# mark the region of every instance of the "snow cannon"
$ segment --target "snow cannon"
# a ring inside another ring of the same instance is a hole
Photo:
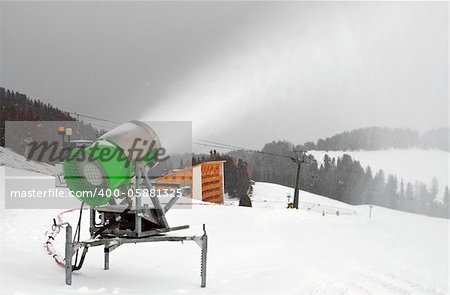
[[[107,204],[112,197],[126,194],[126,190],[130,183],[136,172],[135,163],[139,162],[147,165],[151,163],[156,163],[157,151],[161,146],[159,139],[155,131],[145,123],[140,121],[130,121],[119,126],[106,133],[97,139],[90,145],[86,147],[78,147],[71,150],[66,157],[63,164],[63,172],[68,186],[79,200],[93,207]]]
[[[176,193],[160,196],[154,186],[148,171],[159,162],[169,159],[161,145],[158,137],[154,130],[144,122],[136,121],[131,121],[117,127],[98,138],[88,146],[76,147],[70,150],[66,155],[63,165],[64,177],[68,186],[77,198],[83,202],[81,206],[75,234],[72,233],[72,225],[57,218],[53,220],[52,230],[47,247],[49,254],[61,265],[65,266],[65,281],[67,285],[72,285],[72,273],[81,269],[88,251],[91,247],[104,246],[104,270],[109,269],[109,257],[111,252],[123,244],[130,244],[169,241],[193,241],[201,248],[201,288],[206,286],[207,237],[205,224],[203,227],[203,235],[199,236],[174,235],[169,233],[190,228],[189,225],[170,226],[166,218],[166,214],[177,202],[182,195]],[[64,226],[66,232],[65,247],[65,259],[60,258],[53,250],[51,243],[59,229]],[[89,228],[90,238],[84,241],[80,241],[81,222],[84,204],[89,205]],[[175,135],[179,130],[173,130]],[[56,225],[56,219],[61,222]]]

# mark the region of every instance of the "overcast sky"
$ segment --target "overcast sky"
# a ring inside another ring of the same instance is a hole
[[[62,109],[119,121],[136,119],[155,120],[193,120],[193,137],[238,145],[261,148],[264,143],[278,139],[286,139],[298,144],[343,131],[368,126],[409,127],[422,131],[448,125],[448,7],[446,2],[425,3],[299,2],[272,3],[240,2],[218,3],[197,2],[95,3],[82,2],[68,3],[9,3],[1,2],[0,76],[1,86],[21,92],[49,103]]]

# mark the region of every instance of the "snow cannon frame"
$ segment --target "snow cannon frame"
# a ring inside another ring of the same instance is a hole
[[[131,190],[135,193],[131,197],[127,196],[118,204],[114,198],[109,198],[107,202],[86,202],[90,207],[90,240],[80,241],[81,218],[83,203],[80,210],[80,216],[74,236],[70,224],[66,224],[65,259],[65,283],[71,286],[73,271],[80,270],[90,247],[104,246],[104,269],[109,270],[109,253],[123,244],[169,241],[174,242],[195,241],[201,249],[201,287],[206,287],[207,233],[203,224],[203,236],[169,236],[165,233],[189,228],[189,225],[170,227],[165,216],[166,212],[175,204],[180,196],[174,195],[163,207],[157,197],[150,197],[151,203],[142,205],[142,201],[137,192],[146,189],[151,191],[153,187],[148,175],[151,168],[149,164],[154,156],[147,154],[143,157],[130,157],[129,169],[125,172],[127,192]],[[124,150],[129,147],[131,141],[135,142],[134,138],[139,136],[148,141],[157,138],[157,146],[160,146],[159,139],[152,129],[143,122],[133,121],[115,128],[100,138],[111,140]],[[138,126],[146,132],[136,135],[126,131],[131,125]],[[100,167],[107,171],[108,162]],[[114,171],[125,171],[123,166],[118,165],[120,169]],[[78,263],[78,253],[82,248],[82,253]],[[73,190],[73,185],[68,181],[69,187]],[[75,255],[75,264],[72,263]],[[79,198],[82,202],[86,200]],[[118,163],[110,164],[114,166]]]

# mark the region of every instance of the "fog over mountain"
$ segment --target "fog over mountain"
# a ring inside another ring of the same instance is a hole
[[[422,131],[448,125],[448,3],[384,2],[380,3],[344,2],[284,2],[280,3],[230,2],[211,3],[203,2],[88,3],[84,2],[58,3],[1,3],[1,61],[0,85],[49,102],[59,108],[121,121],[133,119],[158,120],[193,120],[193,137],[258,148],[274,139],[284,139],[298,143],[325,137],[344,131],[367,126],[406,127]]]

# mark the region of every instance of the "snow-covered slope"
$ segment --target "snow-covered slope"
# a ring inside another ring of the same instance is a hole
[[[293,202],[294,190],[293,188],[288,187],[276,184],[258,182],[253,187],[252,203],[253,207],[262,208],[287,208],[288,202]],[[339,214],[356,214],[356,207],[329,198],[304,191],[300,191],[299,196],[299,208],[311,211],[330,214],[336,214],[339,210]]]
[[[61,171],[61,166],[54,166],[44,163],[37,162],[33,161],[28,161],[24,156],[20,155],[13,151],[7,148],[0,147],[0,166],[4,166],[12,168],[16,168],[29,171],[36,172],[47,175],[57,175],[57,173]]]
[[[387,174],[393,174],[397,176],[400,182],[402,177],[404,181],[413,183],[417,180],[429,185],[435,176],[439,183],[439,190],[441,195],[446,185],[449,185],[449,174],[450,160],[449,153],[444,151],[436,150],[406,149],[405,150],[395,149],[389,150],[367,151],[309,151],[315,157],[319,164],[323,162],[324,155],[327,154],[332,158],[340,157],[344,154],[349,154],[354,159],[359,161],[363,167],[368,166],[372,167],[372,172],[374,173],[381,169]]]
[[[164,243],[125,245],[113,251],[110,257],[110,270],[103,271],[103,248],[92,248],[88,253],[84,267],[74,275],[72,287],[64,286],[64,273],[42,249],[45,234],[58,210],[0,210],[1,241],[0,256],[0,294],[205,294],[448,294],[448,221],[395,211],[376,207],[370,220],[367,206],[352,207],[357,214],[350,215],[320,214],[311,210],[289,210],[275,206],[268,208],[259,207],[262,203],[275,203],[292,189],[272,184],[256,183],[253,195],[255,208],[228,206],[195,206],[190,210],[170,210],[167,217],[171,225],[189,224],[192,228],[182,233],[201,234],[201,224],[206,223],[209,237],[208,258],[208,276],[206,289],[200,289],[199,262],[200,249],[193,243]],[[302,201],[347,208],[351,206],[301,191],[300,197]],[[83,218],[82,238],[87,238],[87,218]],[[77,217],[77,212],[69,213],[66,220],[74,224]],[[63,254],[63,237],[58,237],[57,250]],[[0,167],[0,180],[4,178],[4,168]]]

